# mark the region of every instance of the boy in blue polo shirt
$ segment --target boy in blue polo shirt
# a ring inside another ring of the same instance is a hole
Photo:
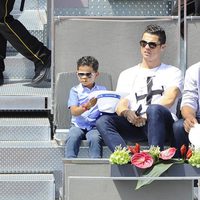
[[[99,74],[98,70],[99,64],[95,58],[91,56],[84,56],[77,61],[77,76],[80,82],[78,85],[71,88],[69,97],[68,102],[68,108],[70,109],[72,116],[71,123],[72,125],[69,131],[66,142],[65,147],[65,157],[70,158],[76,158],[78,154],[81,142],[81,140],[86,138],[89,144],[89,157],[94,158],[100,158],[102,151],[102,140],[100,135],[95,126],[96,119],[98,118],[100,113],[96,104],[97,99],[95,98],[89,99],[89,93],[100,90],[106,90],[106,87],[95,84],[95,79]]]

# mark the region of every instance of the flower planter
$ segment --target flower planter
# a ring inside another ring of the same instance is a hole
[[[189,164],[174,164],[165,172],[160,176],[165,177],[200,177],[200,168],[193,167]],[[111,176],[114,177],[138,177],[142,176],[145,170],[141,169],[138,168],[133,165],[129,164],[125,164],[127,165],[111,165]]]

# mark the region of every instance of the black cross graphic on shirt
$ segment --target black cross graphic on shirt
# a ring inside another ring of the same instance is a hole
[[[136,92],[135,94],[137,102],[138,101],[143,99],[146,98],[147,105],[151,104],[152,97],[155,95],[159,95],[158,94],[162,95],[164,91],[164,89],[162,85],[162,89],[154,90],[152,90],[153,82],[153,77],[147,77],[147,94],[140,95],[138,96]]]

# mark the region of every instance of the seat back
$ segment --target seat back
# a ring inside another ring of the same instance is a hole
[[[70,111],[68,108],[67,104],[69,96],[70,89],[74,86],[79,84],[77,77],[75,72],[61,72],[63,73],[58,73],[56,81],[55,89],[54,116],[54,125],[59,129],[65,129],[70,127],[71,117]],[[107,89],[108,90],[113,90],[111,74],[101,72],[99,76],[96,81],[96,83],[100,85],[104,85]]]

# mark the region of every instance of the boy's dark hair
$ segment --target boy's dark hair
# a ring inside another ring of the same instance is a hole
[[[80,58],[77,62],[77,70],[78,70],[80,66],[86,66],[84,65],[92,67],[95,72],[99,71],[98,70],[99,64],[97,60],[98,59],[93,58],[95,57],[89,56],[84,56]]]
[[[166,43],[166,36],[165,32],[163,28],[155,24],[154,25],[152,24],[150,25],[148,25],[145,30],[144,33],[148,33],[151,34],[156,35],[160,38],[159,39],[161,45]]]

